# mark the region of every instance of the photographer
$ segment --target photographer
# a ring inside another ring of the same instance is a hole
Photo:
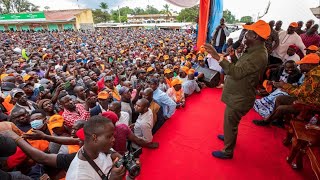
[[[66,176],[66,180],[75,180],[73,179],[82,180],[80,179],[87,180],[91,179],[93,180],[102,179],[117,180],[121,180],[124,176],[126,171],[124,167],[120,166],[119,168],[113,167],[113,161],[115,161],[118,156],[117,153],[106,153],[109,152],[115,141],[114,134],[114,126],[110,120],[101,116],[94,116],[89,119],[84,127],[85,140],[83,147],[79,151],[73,160],[69,168]],[[92,163],[96,164],[97,168],[92,167]],[[100,173],[98,174],[97,170],[100,169]]]
[[[226,42],[226,36],[227,38],[230,34],[230,32],[225,24],[225,19],[221,17],[220,24],[216,29],[213,36],[212,42],[214,47],[218,53],[222,53],[222,51],[223,47]]]

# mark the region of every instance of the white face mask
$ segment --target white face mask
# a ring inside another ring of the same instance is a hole
[[[30,124],[33,129],[37,130],[41,129],[44,125],[43,120],[41,119],[37,120],[35,120],[30,122]]]

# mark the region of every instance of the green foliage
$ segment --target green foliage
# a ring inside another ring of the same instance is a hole
[[[147,4],[146,11],[145,9],[146,14],[158,14],[161,12],[159,10],[152,6],[148,5]]]
[[[141,8],[137,7],[134,9],[133,10],[133,15],[141,15],[146,14],[145,10]]]
[[[15,13],[26,12],[30,12],[39,11],[39,9],[40,7],[35,5],[29,1],[27,0],[0,0],[0,13],[2,14]]]
[[[111,20],[111,15],[107,12],[103,10],[99,9],[94,10],[92,11],[93,15],[94,23],[99,23],[106,22]]]
[[[251,16],[243,16],[245,17],[241,17],[240,22],[247,23],[248,22],[252,22],[253,20]]]
[[[225,18],[225,22],[228,23],[232,24],[238,21],[236,19],[235,17],[236,16],[231,13],[231,11],[227,10],[226,10],[224,11],[223,12],[223,18]]]
[[[133,14],[134,12],[135,11],[127,6],[125,7],[123,7],[118,10],[111,10],[111,19],[116,22],[119,22],[119,11],[120,13],[120,18],[121,22],[127,22],[127,14]]]
[[[108,7],[108,4],[104,2],[101,2],[99,6],[100,7],[102,11],[107,11]]]
[[[181,22],[196,22],[197,20],[197,19],[199,12],[199,5],[195,5],[197,6],[192,6],[194,7],[182,9],[177,18],[178,21]]]

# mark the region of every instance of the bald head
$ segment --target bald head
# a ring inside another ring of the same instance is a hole
[[[110,103],[108,109],[109,107],[109,110],[117,114],[117,115],[120,119],[121,113],[121,103],[117,101],[114,101]]]
[[[151,88],[146,88],[143,92],[143,98],[147,99],[149,103],[151,103],[153,99],[153,89]]]

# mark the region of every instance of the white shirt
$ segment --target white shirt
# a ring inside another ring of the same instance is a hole
[[[296,45],[305,55],[305,48],[306,48],[301,38],[298,34],[294,32],[293,34],[288,34],[287,31],[284,31],[279,33],[279,46],[273,51],[272,56],[282,59],[282,61],[286,60],[284,58],[287,53],[288,47],[291,45]]]
[[[222,71],[222,67],[219,65],[218,61],[213,58],[212,57],[211,55],[207,55],[207,60],[209,68],[209,69],[214,70],[220,72]]]
[[[284,63],[289,60],[294,60],[295,62],[300,61],[300,56],[295,53],[293,56],[289,56],[287,53],[284,57]]]
[[[123,124],[127,125],[128,127],[129,125],[129,119],[130,121],[129,113],[122,111],[120,112],[121,114],[118,122],[116,122],[116,125]]]
[[[79,155],[80,149],[71,163],[66,175],[66,180],[97,180],[101,179],[101,178],[91,165],[86,161],[79,159]],[[107,175],[113,164],[110,154],[106,155],[105,153],[99,153],[99,155],[97,158],[93,160],[102,171],[106,175]]]
[[[146,113],[142,114],[139,115],[135,123],[134,130],[134,134],[138,137],[143,139],[147,142],[151,142],[153,138],[152,132],[153,124],[153,114],[151,109],[149,107],[148,110]],[[135,144],[134,147],[137,147]]]

